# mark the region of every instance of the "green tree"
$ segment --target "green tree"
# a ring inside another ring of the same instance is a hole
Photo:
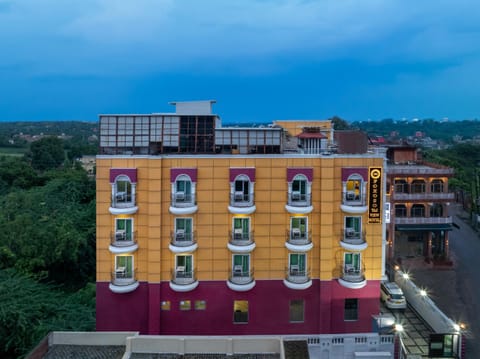
[[[62,140],[56,137],[52,136],[48,136],[41,139],[32,143],[30,147],[30,151],[28,155],[31,160],[32,167],[37,170],[43,171],[60,167],[64,163],[65,157],[64,145]]]

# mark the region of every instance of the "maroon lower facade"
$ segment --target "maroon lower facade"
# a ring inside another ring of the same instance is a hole
[[[117,294],[110,291],[108,282],[97,282],[97,292],[96,325],[98,331],[138,331],[143,334],[162,335],[215,335],[320,334],[372,332],[372,315],[379,314],[379,281],[369,281],[363,289],[349,289],[342,286],[336,280],[330,281],[314,280],[310,288],[303,290],[288,289],[281,280],[257,281],[254,288],[246,292],[238,292],[230,290],[224,281],[215,281],[201,282],[196,289],[190,292],[176,292],[171,290],[168,282],[154,284],[142,282],[136,290],[130,293]],[[248,313],[243,317],[245,322],[234,322],[234,304],[237,300],[248,303]],[[291,301],[303,302],[303,320],[291,322]],[[346,299],[353,299],[356,305],[346,317]]]

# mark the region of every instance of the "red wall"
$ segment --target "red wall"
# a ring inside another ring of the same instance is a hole
[[[201,282],[195,290],[185,293],[175,292],[170,289],[168,282],[153,284],[142,283],[133,293],[117,294],[111,292],[107,283],[97,283],[97,330],[102,331],[118,330],[129,331],[139,331],[144,334],[187,335],[294,334],[313,334],[371,332],[372,314],[379,314],[379,281],[369,281],[366,287],[361,289],[346,289],[334,281],[321,282],[315,279],[312,286],[305,290],[293,290],[286,287],[282,281],[257,281],[255,287],[247,292],[237,292],[230,290],[224,281]],[[233,324],[233,300],[247,300],[249,304],[249,320],[247,324]],[[304,323],[289,323],[289,301],[302,298],[305,303]],[[359,298],[359,317],[357,321],[343,321],[344,298]],[[183,300],[191,300],[192,308],[187,311],[181,311],[178,304]],[[206,301],[206,310],[195,310],[194,303],[197,299]],[[161,301],[170,301],[171,307],[169,311],[160,311]]]

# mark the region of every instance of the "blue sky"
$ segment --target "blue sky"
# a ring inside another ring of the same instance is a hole
[[[390,118],[427,118],[460,120],[480,117],[480,1],[464,0],[154,0],[0,0],[0,121],[78,120],[97,121],[99,113],[144,113],[173,111],[170,101],[216,99],[214,110],[226,123],[268,121],[281,119],[324,119],[337,115],[349,121]]]

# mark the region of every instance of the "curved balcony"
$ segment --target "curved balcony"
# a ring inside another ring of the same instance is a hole
[[[171,289],[177,292],[188,292],[193,290],[197,287],[199,283],[196,277],[195,270],[187,271],[179,266],[174,270],[172,270],[172,278],[169,284]]]
[[[118,230],[110,233],[110,244],[109,249],[111,253],[116,254],[129,253],[134,252],[138,249],[138,245],[136,239],[136,232],[127,232],[123,230]]]
[[[287,193],[287,203],[285,208],[289,213],[294,214],[307,214],[313,212],[313,206],[311,200],[311,193],[304,194],[294,191]]]
[[[338,278],[339,283],[344,287],[351,289],[360,289],[366,286],[367,282],[364,273],[364,268],[355,268],[354,266],[346,265],[342,267],[342,273],[340,278]]]
[[[311,240],[312,237],[311,232],[302,231],[298,228],[294,228],[286,232],[286,239],[285,246],[289,251],[296,252],[307,252],[313,248],[313,244]]]
[[[171,232],[171,240],[169,246],[170,251],[174,253],[182,253],[191,252],[195,251],[198,247],[196,240],[196,236],[195,232],[186,232],[182,230],[178,230],[175,232]]]
[[[124,192],[117,192],[113,197],[112,195],[111,204],[109,210],[110,213],[114,215],[122,215],[134,214],[138,211],[138,207],[136,205],[136,199],[134,195]]]
[[[128,293],[133,291],[137,289],[140,283],[136,279],[135,270],[131,270],[129,271],[124,268],[117,268],[111,275],[111,283],[109,284],[109,288],[112,292],[117,293]]]
[[[312,281],[309,274],[309,270],[302,270],[298,268],[298,266],[292,265],[286,269],[286,277],[283,281],[285,286],[291,289],[297,290],[301,290],[308,289],[312,285]]]
[[[184,215],[196,213],[198,209],[195,198],[195,194],[189,194],[182,192],[177,192],[172,194],[171,203],[169,210],[171,214],[178,215]]]
[[[362,232],[353,230],[348,228],[343,231],[342,236],[340,242],[341,247],[348,251],[361,251],[365,250],[368,246],[366,239],[366,235],[364,231]]]
[[[236,232],[230,232],[229,241],[227,245],[228,249],[233,252],[240,253],[247,253],[251,252],[255,249],[256,245],[255,246],[253,231],[249,232],[245,232],[241,231]]]
[[[256,284],[253,273],[253,269],[245,271],[243,270],[242,266],[234,266],[233,270],[231,270],[229,278],[227,282],[227,286],[232,290],[240,292],[250,291]]]
[[[247,194],[242,193],[244,192],[236,192],[230,195],[230,200],[228,208],[229,212],[233,214],[243,214],[245,215],[253,213],[257,210],[253,200],[253,195]]]
[[[341,210],[346,213],[355,214],[362,214],[367,212],[368,208],[366,201],[366,196],[362,196],[358,193],[353,191],[342,192],[342,202],[340,206]]]

